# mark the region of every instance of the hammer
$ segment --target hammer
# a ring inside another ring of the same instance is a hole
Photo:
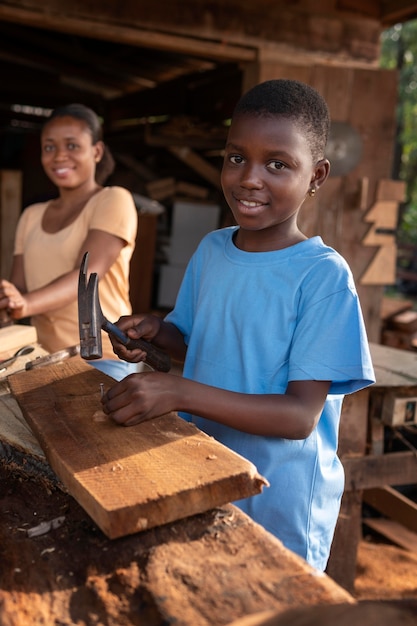
[[[99,300],[98,289],[98,273],[91,273],[87,283],[88,252],[85,252],[80,268],[78,288],[78,307],[80,342],[80,356],[86,360],[98,359],[102,357],[102,348],[101,329],[113,335],[129,349],[139,348],[147,354],[145,362],[153,368],[167,373],[171,367],[170,357],[145,340],[141,339],[131,339],[126,335],[114,324],[108,321],[102,311]]]

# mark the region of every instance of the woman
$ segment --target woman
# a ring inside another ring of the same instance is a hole
[[[58,196],[52,200],[31,205],[24,210],[18,223],[10,281],[0,280],[0,309],[6,309],[11,317],[16,320],[29,317],[37,332],[39,342],[49,353],[79,343],[77,295],[79,268],[84,252],[89,252],[89,271],[98,273],[101,305],[106,318],[113,320],[132,312],[129,297],[129,267],[137,232],[137,213],[131,194],[121,187],[103,187],[103,182],[113,170],[114,162],[108,149],[103,142],[101,124],[96,114],[82,104],[71,104],[55,109],[44,125],[41,135],[41,161],[45,172],[58,189]],[[103,333],[103,359],[91,363],[118,380],[133,370],[131,365],[115,358],[109,338]]]

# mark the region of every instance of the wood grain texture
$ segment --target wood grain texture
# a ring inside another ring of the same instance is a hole
[[[36,329],[32,326],[20,324],[14,324],[0,329],[0,357],[2,360],[11,357],[14,352],[25,345],[30,344],[36,344],[37,340],[37,336]]]
[[[260,493],[266,482],[251,463],[172,413],[132,427],[119,427],[101,412],[100,395],[100,382],[107,388],[114,383],[112,379],[88,365],[80,357],[73,357],[62,363],[19,373],[9,377],[9,383],[25,417],[36,436],[52,468],[73,496],[110,539],[137,532],[205,511],[232,501]]]

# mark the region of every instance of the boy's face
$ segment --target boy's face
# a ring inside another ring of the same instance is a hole
[[[263,237],[267,236],[272,247],[276,241],[278,248],[295,243],[289,239],[299,232],[296,223],[297,214],[312,184],[317,187],[328,177],[328,162],[320,161],[318,165],[313,160],[310,147],[305,134],[293,121],[283,117],[242,114],[233,120],[229,131],[221,177],[223,192],[237,223],[243,229]]]

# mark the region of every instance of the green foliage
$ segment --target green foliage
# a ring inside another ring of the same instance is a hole
[[[398,24],[383,32],[381,39],[381,67],[389,69],[397,69],[399,78],[399,85],[397,115],[398,131],[397,137],[398,147],[401,158],[393,175],[398,177],[406,182],[407,197],[400,221],[398,232],[399,241],[417,243],[417,19],[402,24]]]

